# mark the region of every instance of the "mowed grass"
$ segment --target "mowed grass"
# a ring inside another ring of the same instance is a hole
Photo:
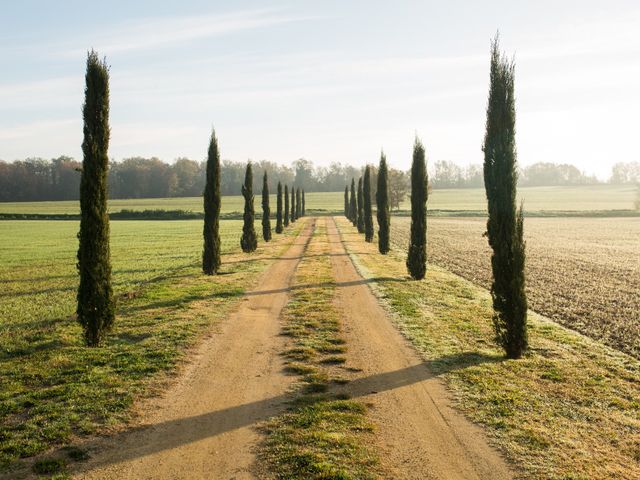
[[[526,187],[518,188],[518,202],[524,202],[525,212],[590,212],[620,210],[633,210],[637,187],[631,185],[627,186],[611,185],[595,185],[591,186]],[[428,210],[440,210],[486,212],[486,196],[484,188],[472,189],[441,189],[433,190],[429,196]],[[400,208],[410,210],[410,203],[408,199]]]
[[[118,212],[124,209],[138,211],[159,209],[164,210],[180,210],[196,212],[203,212],[203,197],[178,197],[176,198],[119,199],[109,200],[108,206],[110,212]],[[62,214],[79,214],[79,201],[53,201],[51,202],[0,202],[0,213],[11,213]],[[344,210],[344,192],[310,192],[305,194],[305,203],[307,211],[312,210],[337,212]],[[235,196],[222,196],[221,214],[242,213],[245,201],[241,195]],[[260,206],[261,196],[260,192],[255,192],[255,200],[256,212],[260,212]],[[272,213],[275,214],[276,200],[276,194],[271,194],[270,201]]]
[[[525,224],[527,292],[530,308],[551,318],[555,321],[634,356],[640,359],[640,218],[526,218]],[[491,250],[483,233],[486,229],[486,220],[478,218],[431,218],[428,223],[428,258],[433,262],[487,289],[491,286]],[[400,250],[407,247],[409,239],[410,218],[392,218],[392,240]]]
[[[638,188],[634,186],[597,185],[595,186],[560,187],[526,187],[518,189],[519,199],[524,201],[525,210],[530,213],[545,212],[559,212],[563,214],[569,212],[600,212],[627,211],[633,210]],[[433,212],[446,211],[463,213],[482,214],[486,213],[486,200],[484,188],[473,189],[441,189],[433,190],[429,199],[429,209]],[[176,198],[109,200],[109,212],[116,212],[126,209],[139,211],[158,209],[203,212],[202,197],[190,197],[186,198]],[[0,213],[45,214],[79,214],[79,203],[75,201],[58,201],[56,202],[8,202],[0,203]],[[306,207],[309,212],[344,212],[344,191],[340,192],[306,192]],[[242,213],[242,196],[223,196],[222,205],[222,214]],[[401,205],[401,210],[410,210],[410,205],[408,197]],[[271,195],[272,212],[275,211],[276,199],[275,195]],[[255,198],[259,201],[259,191]]]
[[[485,426],[494,442],[513,464],[519,478],[544,479],[638,479],[640,459],[640,361],[612,349],[530,312],[529,321],[530,352],[521,360],[506,360],[494,341],[491,300],[487,290],[430,263],[425,280],[402,282],[374,280],[371,285],[396,322],[399,328],[429,363],[433,372],[446,380],[455,403],[469,418]],[[385,256],[378,254],[376,244],[368,244],[343,217],[337,221],[348,249],[365,278],[395,277],[406,278],[405,249],[394,246],[391,253]]]
[[[75,270],[78,222],[60,221],[0,221],[0,372],[0,471],[14,467],[16,459],[32,456],[71,442],[75,436],[97,432],[118,425],[129,418],[131,403],[140,395],[150,393],[149,386],[157,386],[162,373],[173,371],[200,333],[225,316],[269,264],[291,241],[303,224],[298,222],[268,244],[260,243],[258,251],[250,255],[238,253],[241,221],[222,221],[223,257],[222,275],[210,277],[201,275],[202,221],[133,221],[111,222],[113,278],[118,305],[115,328],[102,348],[87,348],[83,345],[81,330],[74,318],[77,275]],[[53,458],[67,462],[75,456],[65,454],[66,458]]]

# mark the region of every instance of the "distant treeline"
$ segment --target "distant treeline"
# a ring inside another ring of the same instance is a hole
[[[204,162],[181,158],[170,164],[155,158],[144,158],[134,157],[111,163],[109,173],[109,198],[152,198],[200,196],[204,187]],[[81,163],[69,157],[63,156],[52,160],[33,158],[12,162],[0,161],[0,201],[78,200]],[[316,166],[310,161],[301,158],[288,166],[265,160],[254,163],[254,191],[260,192],[263,172],[267,169],[272,186],[279,181],[285,184],[298,186],[308,192],[342,191],[351,180],[362,175],[363,169],[332,162],[328,167]],[[520,186],[582,185],[601,183],[595,177],[586,175],[570,164],[536,163],[521,170],[519,180]],[[447,161],[438,161],[433,164],[430,180],[431,188],[471,188],[483,186],[483,176],[481,164],[462,167]],[[243,180],[246,163],[224,160],[222,166],[221,195],[238,195]],[[632,184],[640,181],[640,162],[614,164],[609,184]],[[390,169],[391,181],[397,191],[409,191],[407,172]],[[376,170],[372,169],[372,180],[376,179]]]

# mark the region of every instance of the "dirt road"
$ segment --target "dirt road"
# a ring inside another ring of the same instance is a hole
[[[481,430],[451,409],[447,393],[441,381],[430,374],[426,366],[393,325],[346,253],[334,220],[330,219],[327,223],[335,280],[340,287],[337,300],[338,306],[344,314],[344,323],[348,349],[348,366],[361,370],[345,389],[352,395],[372,405],[371,418],[378,427],[377,433],[384,469],[389,472],[389,478],[408,479],[487,479],[498,480],[512,478],[509,468],[499,455],[489,446]]]
[[[310,239],[316,219],[306,219],[308,224],[292,246],[264,274],[259,288],[247,294],[238,310],[220,325],[220,331],[202,344],[195,359],[178,382],[146,414],[141,426],[101,442],[92,458],[81,466],[75,477],[85,479],[247,479],[259,477],[253,470],[256,445],[260,438],[254,426],[283,410],[292,377],[284,375],[281,353],[284,348],[279,317],[298,263]],[[348,366],[357,371],[344,388],[354,397],[372,405],[370,418],[377,426],[378,447],[386,478],[409,479],[509,479],[511,474],[506,464],[488,444],[481,431],[450,408],[450,402],[441,381],[430,374],[428,369],[392,324],[347,254],[333,218],[325,217],[333,271],[337,285],[337,305],[344,314],[343,322],[348,349]]]
[[[202,344],[194,361],[179,382],[156,403],[141,427],[107,440],[98,453],[84,465],[76,477],[84,479],[243,479],[254,478],[250,470],[255,457],[252,451],[259,436],[254,427],[259,422],[281,411],[291,379],[284,375],[282,369],[279,315],[287,299],[287,289],[312,232],[313,220],[306,220],[308,224],[286,253],[272,264],[262,277],[259,288],[248,294],[238,310],[220,326],[220,331]]]

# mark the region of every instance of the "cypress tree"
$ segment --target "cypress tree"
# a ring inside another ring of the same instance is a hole
[[[357,228],[359,233],[364,233],[364,212],[363,189],[363,180],[360,176],[358,183],[357,198]]]
[[[296,188],[296,218],[300,218],[302,216],[301,199],[301,192],[300,188]]]
[[[491,47],[490,88],[487,109],[486,131],[484,145],[484,179],[488,206],[487,237],[492,250],[491,260],[493,276],[491,291],[494,310],[493,321],[497,339],[505,351],[507,358],[519,359],[527,348],[527,301],[525,291],[525,243],[523,237],[523,209],[516,211],[517,164],[515,138],[514,62],[504,57],[499,50],[499,39],[497,35]]]
[[[108,148],[110,134],[109,121],[109,72],[105,60],[99,60],[97,53],[92,50],[87,57],[86,72],[85,101],[83,107],[83,162],[80,186],[80,204],[81,214],[80,229],[78,235],[79,243],[77,268],[79,273],[79,285],[77,295],[77,318],[83,329],[86,345],[92,347],[99,346],[112,326],[115,318],[115,308],[111,280],[110,248],[109,241],[109,219],[107,211],[107,194]]]
[[[371,192],[371,187],[370,168],[368,164],[365,169],[363,188],[364,206],[364,219],[365,241],[368,242],[373,242],[374,234],[374,229],[372,215]]]
[[[355,181],[352,177],[351,188],[351,193],[349,209],[349,218],[354,226],[358,225],[357,224],[357,205],[356,196]]]
[[[301,213],[303,217],[306,215],[306,208],[305,195],[305,191],[303,188],[301,193],[302,197],[302,204]]]
[[[284,225],[286,228],[289,224],[289,200],[288,187],[286,184],[284,187]]]
[[[417,137],[414,144],[413,159],[411,173],[411,182],[412,186],[411,195],[411,233],[410,242],[406,264],[409,272],[412,278],[418,280],[423,279],[426,273],[426,234],[427,228],[426,205],[428,194],[427,188],[428,184],[425,155],[425,148]]]
[[[348,220],[349,218],[349,190],[347,185],[345,186],[344,199],[344,215]]]
[[[388,180],[388,169],[384,153],[381,153],[377,182],[376,202],[377,204],[377,217],[379,228],[378,237],[379,251],[382,255],[388,253],[390,249],[390,240],[389,236],[390,226],[390,210],[389,203]]]
[[[257,238],[254,227],[254,219],[255,215],[254,208],[254,197],[252,192],[253,182],[252,167],[251,162],[249,162],[246,169],[245,180],[241,190],[245,202],[243,218],[244,222],[243,227],[243,231],[240,242],[243,252],[248,253],[255,251],[257,248]]]
[[[296,216],[295,195],[295,189],[292,185],[291,190],[291,198],[290,209],[291,207],[290,219],[292,223],[296,221]]]
[[[276,226],[275,231],[279,234],[283,232],[283,198],[282,185],[279,180],[277,187],[277,205],[276,222]]]
[[[262,207],[263,211],[262,222],[263,237],[265,242],[269,242],[272,238],[270,218],[269,190],[268,185],[268,180],[267,171],[265,170],[263,178],[262,201]]]
[[[206,183],[204,191],[204,227],[203,231],[204,241],[202,266],[204,274],[211,275],[216,274],[221,264],[221,244],[219,228],[219,217],[221,205],[220,184],[220,158],[215,130],[212,130],[208,152],[206,167]]]

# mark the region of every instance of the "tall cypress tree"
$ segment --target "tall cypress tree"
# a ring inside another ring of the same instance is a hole
[[[284,225],[286,228],[289,224],[289,200],[288,187],[286,184],[284,187]]]
[[[348,220],[350,215],[349,212],[349,190],[348,186],[345,186],[344,199],[344,215]]]
[[[377,182],[376,202],[377,204],[377,218],[379,227],[378,238],[379,252],[386,255],[390,249],[390,240],[389,236],[390,228],[390,210],[389,203],[388,180],[388,169],[384,153],[381,153]]]
[[[291,190],[291,201],[290,206],[291,210],[290,219],[292,223],[296,221],[296,214],[295,193],[295,189],[292,185]]]
[[[300,188],[296,188],[296,218],[300,218],[302,216],[301,199],[301,192]]]
[[[262,207],[263,211],[262,222],[263,237],[265,242],[269,242],[272,238],[270,218],[269,190],[268,185],[268,180],[267,171],[265,170],[263,178],[262,201]]]
[[[211,275],[216,274],[221,264],[221,244],[219,228],[219,217],[221,205],[220,182],[221,169],[220,166],[220,158],[215,130],[212,130],[208,152],[206,167],[206,182],[204,192],[204,228],[203,230],[204,242],[202,266],[204,274]]]
[[[283,233],[283,196],[282,185],[279,180],[277,187],[277,205],[276,222],[276,226],[275,230],[277,234]]]
[[[493,277],[491,291],[494,310],[493,320],[497,339],[504,349],[508,358],[520,358],[527,347],[527,302],[525,290],[525,243],[523,237],[523,209],[516,211],[517,162],[516,156],[515,135],[514,64],[499,51],[499,39],[497,35],[491,47],[490,87],[487,110],[486,133],[483,147],[484,155],[484,179],[488,205],[487,238],[493,252],[491,258]]]
[[[254,208],[254,198],[252,190],[253,186],[253,179],[251,162],[249,162],[246,169],[245,180],[241,190],[245,202],[243,218],[244,222],[243,227],[243,231],[240,242],[243,252],[248,253],[255,251],[257,248],[257,238],[254,226],[254,219],[255,215]]]
[[[77,318],[83,329],[86,345],[92,347],[99,346],[112,326],[115,318],[115,308],[112,289],[109,236],[109,220],[107,206],[108,147],[110,134],[109,121],[109,72],[105,60],[101,61],[93,49],[87,56],[86,74],[85,101],[83,107],[83,162],[80,186],[80,204],[81,214],[80,229],[78,235],[79,243],[77,268],[79,273],[79,285],[77,295]]]
[[[306,206],[305,195],[305,191],[303,188],[301,193],[302,199],[302,204],[301,213],[303,217],[306,215]]]
[[[357,226],[357,215],[358,217],[357,208],[356,192],[355,185],[355,180],[356,179],[352,178],[351,187],[351,193],[349,209],[349,218],[354,226]]]
[[[361,176],[358,181],[357,200],[357,228],[359,233],[364,233],[364,217],[363,184],[363,180]]]
[[[411,195],[411,233],[410,242],[406,264],[409,272],[412,278],[418,280],[423,279],[426,273],[426,236],[427,228],[426,205],[428,194],[427,188],[428,184],[425,155],[425,148],[417,137],[414,144],[413,159],[411,173],[411,182],[412,186]]]
[[[368,242],[373,242],[374,234],[374,229],[372,215],[371,192],[371,187],[370,168],[367,164],[365,171],[363,185],[364,209],[364,219],[365,241]]]

